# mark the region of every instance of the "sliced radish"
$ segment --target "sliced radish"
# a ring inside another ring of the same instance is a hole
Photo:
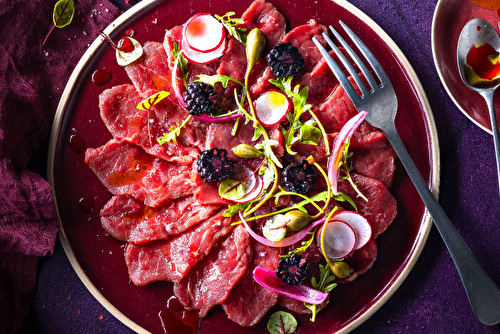
[[[256,115],[260,123],[265,126],[272,126],[276,125],[282,121],[290,109],[291,104],[287,96],[283,93],[277,90],[269,90],[264,93],[258,97],[255,101],[255,109]]]
[[[287,231],[286,227],[287,223],[285,216],[281,214],[277,214],[270,219],[266,221],[266,222],[262,229],[262,232],[265,238],[273,242],[279,241],[284,239],[286,235]]]
[[[342,221],[348,224],[354,231],[356,235],[356,244],[353,250],[356,250],[364,246],[371,238],[372,234],[372,230],[371,226],[369,222],[365,217],[360,214],[356,212],[350,211],[342,211],[333,216],[333,219]]]
[[[322,292],[302,284],[303,285],[291,285],[278,278],[275,271],[258,266],[256,266],[253,272],[253,276],[255,281],[266,289],[284,296],[288,297],[310,304],[318,305],[324,302],[328,296],[328,293]]]
[[[335,195],[339,194],[337,188],[340,171],[340,162],[342,158],[344,150],[344,147],[349,137],[351,137],[354,132],[366,117],[369,113],[365,111],[361,111],[344,124],[334,141],[333,151],[328,160],[328,177],[331,184],[331,190]]]
[[[225,38],[221,44],[216,50],[208,52],[200,52],[195,50],[191,48],[187,42],[186,38],[181,38],[181,51],[185,58],[194,63],[199,64],[206,64],[212,62],[216,60],[223,55],[226,50],[227,42]]]
[[[323,254],[330,259],[334,260],[343,258],[352,252],[356,244],[356,235],[352,227],[343,221],[337,220],[333,220],[328,222],[318,234],[317,243],[322,250]]]
[[[231,179],[227,179],[221,182],[219,186],[219,194],[221,197],[235,202],[242,203],[252,200],[262,193],[263,185],[262,178],[258,176],[249,168],[242,165],[236,165],[236,166]],[[243,186],[243,195],[238,195],[237,188]]]
[[[203,53],[208,53],[217,50],[225,40],[225,33],[224,26],[213,16],[207,13],[201,13],[195,15],[188,20],[184,26],[182,33],[183,39],[185,39],[187,44],[193,51],[197,51]]]
[[[255,199],[262,193],[263,189],[263,183],[262,178],[258,176],[254,176],[256,181],[256,183],[254,187],[251,191],[245,193],[244,197],[238,199],[234,199],[233,201],[239,203],[245,203],[251,201]]]

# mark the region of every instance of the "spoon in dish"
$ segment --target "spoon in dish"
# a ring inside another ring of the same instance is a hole
[[[479,93],[486,101],[490,117],[492,131],[493,135],[497,166],[497,178],[500,192],[500,137],[496,117],[493,99],[495,91],[500,85],[500,58],[497,50],[500,50],[500,38],[496,31],[490,23],[483,19],[477,18],[471,20],[463,27],[458,41],[457,50],[457,54],[458,68],[463,82],[471,89]]]

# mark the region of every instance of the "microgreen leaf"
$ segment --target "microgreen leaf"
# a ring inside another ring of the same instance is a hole
[[[245,194],[245,182],[236,181],[231,179],[225,179],[220,183],[218,192],[220,197],[223,198],[230,200],[236,200],[242,198]]]
[[[310,125],[305,124],[307,125],[305,125],[301,127],[300,136],[300,143],[312,145],[318,145],[318,144],[322,137],[322,135],[321,131],[317,128],[311,125]]]
[[[63,28],[71,23],[75,12],[73,0],[60,0],[54,5],[53,18],[53,25],[47,34],[43,42],[42,41],[42,46],[45,44],[48,38],[54,29],[55,28]]]
[[[58,28],[63,28],[71,23],[75,12],[73,0],[59,0],[56,4],[54,8],[53,17],[54,26]]]
[[[295,249],[296,250],[291,251],[285,255],[280,255],[280,257],[285,258],[291,257],[294,254],[299,254],[305,251],[311,245],[315,238],[315,233],[316,235],[317,228],[312,231],[307,233],[311,237],[307,240],[302,242],[302,246]],[[312,279],[315,279],[313,276]]]
[[[227,88],[229,81],[233,81],[237,83],[243,87],[245,85],[244,84],[237,80],[229,76],[223,75],[209,75],[200,74],[198,77],[197,81],[201,82],[214,86],[215,84],[220,82],[224,88]]]
[[[231,16],[235,15],[235,12],[229,12],[222,16],[214,15],[224,26],[232,36],[242,43],[246,44],[247,35],[246,33],[247,29],[245,28],[236,27],[236,25],[244,23],[244,20],[240,18],[234,18]]]
[[[282,311],[278,311],[273,313],[270,318],[268,322],[267,327],[268,331],[272,334],[289,334],[294,333],[297,327],[297,322],[295,318],[290,313]]]
[[[171,126],[169,130],[171,131],[168,133],[164,133],[163,136],[159,137],[156,141],[161,145],[162,145],[169,142],[174,142],[172,143],[177,144],[177,142],[176,138],[180,135],[181,131],[181,130],[188,122],[191,119],[192,115],[189,115],[183,122],[180,126],[177,122],[177,126]]]
[[[276,164],[278,167],[283,168],[282,164],[281,163],[274,153],[272,149],[273,146],[278,146],[279,142],[275,140],[271,139],[264,139],[263,141],[255,145],[256,148],[262,150],[265,156]]]
[[[142,110],[148,110],[152,107],[151,106],[155,105],[165,98],[170,95],[170,93],[166,91],[159,91],[146,99],[142,101],[137,105],[137,109]]]
[[[179,58],[177,67],[182,79],[185,87],[188,85],[188,81],[189,71],[187,67],[188,63],[188,61],[180,51],[179,47],[177,43],[174,43],[172,51],[172,55],[173,59],[177,59],[178,56]]]
[[[243,203],[238,203],[231,205],[229,205],[227,209],[224,211],[222,215],[225,217],[231,217],[236,214],[240,211],[244,211],[256,201],[260,199],[260,197],[252,201]]]
[[[320,279],[318,283],[314,276],[311,280],[311,284],[313,288],[321,292],[329,292],[338,285],[335,283],[330,283],[334,281],[335,277],[331,272],[329,266],[324,266],[320,264],[319,266],[320,270]],[[311,310],[312,312],[311,322],[315,322],[316,314],[327,305],[329,301],[326,301],[319,305],[317,305],[304,303],[304,306]]]

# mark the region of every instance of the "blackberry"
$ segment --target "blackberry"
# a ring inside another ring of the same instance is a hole
[[[188,85],[183,95],[183,99],[191,115],[198,116],[202,114],[212,114],[215,109],[215,103],[217,96],[212,86],[202,82],[193,82]]]
[[[272,48],[268,54],[266,55],[266,59],[272,73],[279,77],[284,77],[292,75],[298,72],[304,65],[304,61],[302,57],[297,48],[290,43],[285,43],[279,44]]]
[[[302,194],[306,194],[315,184],[315,177],[313,165],[309,164],[306,159],[301,161],[293,163],[289,165],[284,169],[282,173],[283,177],[283,183],[287,190],[295,192]]]
[[[300,285],[303,281],[307,275],[308,265],[306,261],[302,259],[302,255],[294,254],[289,257],[281,259],[276,270],[276,275],[281,279],[291,285]]]
[[[231,173],[233,169],[233,161],[227,157],[227,151],[224,149],[212,148],[201,153],[197,162],[198,167],[197,170],[199,174],[204,180],[206,182],[218,182],[228,178]]]

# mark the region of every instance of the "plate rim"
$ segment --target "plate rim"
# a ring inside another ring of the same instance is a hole
[[[434,196],[438,198],[440,179],[440,152],[437,131],[432,110],[422,85],[409,61],[397,45],[377,23],[357,7],[345,0],[331,0],[351,13],[368,25],[394,53],[402,66],[401,70],[406,72],[414,88],[424,114],[425,122],[430,140],[429,160],[430,164],[430,187]],[[57,212],[59,216],[59,209],[54,184],[54,169],[55,151],[58,137],[68,105],[74,92],[77,87],[85,66],[95,58],[98,50],[106,42],[97,37],[84,53],[75,67],[66,85],[59,102],[54,119],[50,136],[47,164],[47,179],[51,186]],[[417,236],[413,241],[414,247],[410,252],[411,256],[402,271],[392,277],[388,288],[382,292],[382,296],[360,315],[340,329],[335,333],[342,334],[350,332],[366,321],[384,305],[400,287],[409,275],[420,256],[424,248],[432,227],[432,220],[426,208],[421,220]],[[60,218],[58,235],[65,253],[71,265],[86,288],[103,307],[122,323],[138,333],[150,333],[149,331],[138,325],[122,313],[103,296],[90,280],[81,267],[70,245]],[[107,26],[103,33],[111,36],[113,32],[119,29],[131,19],[168,0],[143,0],[123,13]]]

